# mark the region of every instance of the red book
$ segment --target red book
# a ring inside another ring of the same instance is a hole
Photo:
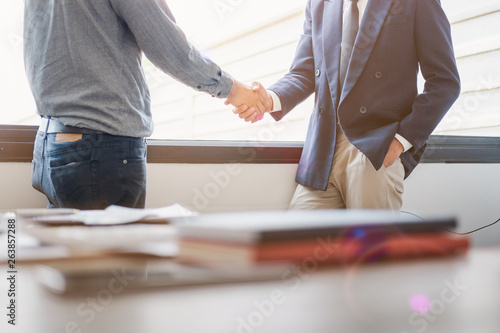
[[[180,260],[192,262],[211,262],[254,263],[274,261],[300,262],[314,259],[318,263],[349,263],[361,260],[366,261],[452,255],[465,252],[469,246],[468,238],[457,236],[443,230],[453,230],[456,226],[455,218],[445,217],[428,219],[424,221],[415,217],[384,211],[322,210],[317,211],[285,211],[241,213],[209,214],[181,219],[172,223],[179,227]]]
[[[363,237],[351,237],[333,238],[329,237],[304,240],[283,241],[254,244],[183,238],[180,242],[179,260],[187,262],[206,263],[255,263],[275,261],[303,262],[305,260],[313,260],[318,264],[347,264],[355,262],[372,262],[386,260],[415,259],[419,258],[451,256],[465,254],[470,246],[469,238],[444,232],[438,233],[416,234],[390,234],[385,236],[378,234],[370,234]]]

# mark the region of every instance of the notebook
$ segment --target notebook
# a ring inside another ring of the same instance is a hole
[[[328,236],[333,237],[347,237],[376,232],[390,234],[406,233],[404,234],[437,232],[456,229],[457,225],[456,219],[450,216],[436,217],[423,220],[411,215],[384,211],[356,210],[316,210],[314,211],[269,211],[210,214],[170,219],[171,223],[178,226],[179,238],[184,239],[194,239],[236,243],[254,244],[305,239]]]

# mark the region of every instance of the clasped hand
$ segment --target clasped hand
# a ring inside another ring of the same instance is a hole
[[[273,107],[273,102],[272,98],[264,87],[259,82],[253,82],[251,87],[243,84],[237,81],[235,81],[232,89],[228,97],[225,102],[226,105],[232,104],[234,107],[233,112],[243,119],[247,122],[255,123],[256,122],[263,119],[265,113],[271,111]]]

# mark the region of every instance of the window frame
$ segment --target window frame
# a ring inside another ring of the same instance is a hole
[[[246,164],[298,164],[303,146],[303,142],[221,141],[197,141],[159,140],[149,139],[148,144],[148,163],[155,163],[218,164],[237,163]],[[437,135],[432,135],[428,142],[428,146],[422,158],[421,163],[458,163],[462,164],[471,163],[500,163],[500,137],[455,136]],[[31,162],[35,137],[38,126],[0,125],[0,163],[13,162]]]

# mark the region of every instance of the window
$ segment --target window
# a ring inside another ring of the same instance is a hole
[[[15,0],[3,0],[0,6],[0,78],[0,99],[2,102],[2,107],[0,119],[0,124],[19,125],[33,125],[38,123],[38,117],[35,116],[35,106],[24,71],[23,54],[23,39],[22,35],[23,23],[23,1]]]
[[[485,0],[478,2],[473,2],[465,0],[441,0],[442,4],[452,25],[453,38],[458,67],[462,82],[462,94],[436,130],[435,134],[485,136],[500,136],[500,67],[498,63],[500,56],[500,0]]]
[[[302,29],[306,0],[211,0],[181,1],[168,1],[179,24],[192,42],[238,80],[248,83],[255,81],[262,82],[265,86],[270,85],[287,72],[291,64]],[[245,123],[231,113],[231,108],[223,105],[222,101],[183,86],[146,62],[145,68],[151,89],[155,127],[153,138],[172,139],[274,141],[301,141],[305,139],[309,116],[312,110],[312,98],[301,105],[281,122],[277,123],[269,117],[258,123],[251,125]]]
[[[306,0],[167,0],[178,22],[191,41],[236,78],[244,82],[259,81],[266,85],[273,83],[287,71],[294,55],[297,42],[302,30]],[[496,59],[500,59],[500,0],[473,2],[466,0],[441,0],[451,22],[458,65],[462,80],[462,94],[449,113],[436,130],[436,134],[449,135],[467,135],[500,136],[500,67]],[[145,59],[144,65],[152,96],[153,112],[156,128],[152,138],[186,140],[302,141],[305,137],[309,116],[312,110],[312,98],[300,105],[281,122],[276,123],[269,117],[256,124],[247,124],[231,114],[230,107],[224,106],[222,101],[186,87],[161,72]],[[3,78],[0,84],[0,97],[4,104],[0,124],[36,125],[39,119],[35,114],[35,106],[24,73],[22,54],[22,32],[23,2],[18,0],[3,0],[0,24],[0,72]]]

